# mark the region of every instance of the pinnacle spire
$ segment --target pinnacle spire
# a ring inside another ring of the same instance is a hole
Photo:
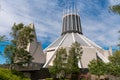
[[[74,13],[78,14],[77,8],[76,5],[77,5],[76,2],[78,0],[66,0],[65,2],[65,6],[63,12],[64,13],[63,16],[67,14],[71,14],[69,13],[74,14],[72,13],[76,14]]]

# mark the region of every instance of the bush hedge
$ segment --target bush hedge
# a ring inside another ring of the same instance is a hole
[[[4,68],[0,68],[0,80],[30,80],[30,79],[26,77],[20,72],[13,70],[6,69]]]
[[[47,78],[44,80],[70,80],[68,79],[59,79],[55,78],[57,79],[53,78]]]

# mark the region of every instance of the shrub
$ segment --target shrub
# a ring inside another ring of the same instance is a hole
[[[47,80],[70,80],[68,79],[59,79],[55,78],[57,79],[49,78],[44,79]]]
[[[25,77],[22,73],[14,70],[4,69],[5,68],[0,68],[0,80],[30,80],[30,79]]]
[[[53,80],[53,78],[46,78],[46,80]]]

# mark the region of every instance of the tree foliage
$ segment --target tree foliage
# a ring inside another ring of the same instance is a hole
[[[2,68],[0,68],[0,80],[30,80],[30,79],[26,77],[20,72],[14,70],[10,70]]]
[[[117,49],[112,56],[109,56],[109,61],[111,62],[107,64],[108,66],[107,65],[108,70],[107,68],[108,71],[108,74],[120,77],[120,50]],[[120,49],[120,37],[119,39],[119,44],[118,42],[119,49]],[[120,31],[119,32],[120,34]]]
[[[109,57],[110,63],[108,65],[108,73],[115,76],[120,76],[120,51],[119,50],[115,51],[115,53],[111,56]]]
[[[88,66],[88,68],[91,74],[97,75],[98,77],[98,79],[101,75],[105,75],[107,72],[107,68],[105,67],[107,67],[105,63],[104,62],[100,60],[94,60],[96,59],[92,60]]]
[[[111,11],[113,11],[115,13],[120,15],[120,4],[116,5],[114,5],[110,7]]]
[[[89,68],[90,73],[98,76],[99,78],[101,74],[102,75],[106,75],[104,74],[110,75],[117,76],[115,77],[120,77],[120,51],[119,50],[115,51],[115,53],[111,56],[109,56],[109,60],[110,62],[109,63],[105,63],[100,60],[92,60],[88,66]]]
[[[0,34],[0,42],[6,41],[6,36],[5,35],[1,36]]]
[[[29,52],[25,50],[27,47],[28,43],[32,41],[34,37],[34,35],[32,33],[33,29],[32,29],[28,26],[23,25],[25,24],[20,23],[19,24],[15,24],[12,26],[12,30],[11,33],[10,33],[13,39],[11,40],[11,44],[6,47],[4,53],[4,54],[6,58],[8,63],[12,64],[17,63],[17,64],[22,63],[28,63],[33,59]]]
[[[67,54],[66,49],[62,48],[61,48],[57,50],[56,55],[56,56],[53,62],[53,66],[50,67],[50,72],[54,75],[56,75],[56,78],[60,78],[58,79],[66,77],[65,76],[65,72],[66,64]]]
[[[68,73],[72,74],[73,73],[78,73],[80,70],[78,66],[78,63],[81,58],[82,54],[82,48],[78,42],[76,42],[72,44],[70,49],[69,52],[67,62],[67,69]]]
[[[78,63],[81,58],[83,51],[82,53],[82,48],[78,42],[76,42],[72,44],[68,54],[66,51],[66,49],[62,48],[58,49],[56,53],[56,56],[53,62],[53,66],[49,67],[50,73],[51,73],[56,76],[56,77],[60,79],[60,78],[64,78],[66,73],[70,74],[75,73],[79,73],[80,70],[78,66]]]
[[[28,26],[23,25],[25,24],[19,23],[21,24],[16,24],[18,25],[14,24],[12,28],[12,32],[9,34],[11,34],[13,38],[12,43],[16,46],[18,47],[16,48],[25,48],[26,49],[29,42],[33,41],[34,35],[32,33],[33,29]]]

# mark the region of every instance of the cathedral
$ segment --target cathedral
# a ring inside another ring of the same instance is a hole
[[[104,62],[107,63],[109,62],[108,57],[108,56],[112,55],[112,49],[106,50],[105,50],[94,42],[87,38],[82,31],[82,29],[80,17],[76,8],[71,8],[73,9],[69,9],[65,11],[63,16],[62,19],[62,31],[60,37],[59,37],[54,41],[46,48],[42,51],[42,49],[41,44],[37,42],[35,30],[33,33],[35,36],[35,38],[33,42],[28,45],[27,51],[29,51],[33,57],[34,58],[33,62],[38,63],[44,63],[43,68],[46,68],[53,65],[53,61],[56,55],[56,51],[60,48],[62,47],[66,49],[67,50],[69,50],[72,44],[72,43],[76,42],[80,43],[81,46],[83,50],[83,53],[81,57],[81,61],[78,64],[79,68],[88,68],[88,64],[89,64],[91,60],[99,58],[100,59]],[[34,25],[33,24],[29,25],[34,29]]]
[[[100,59],[104,62],[106,63],[109,62],[108,57],[108,56],[112,55],[112,51],[111,49],[107,50],[105,50],[101,47],[86,37],[82,31],[82,28],[80,19],[80,15],[78,13],[76,8],[73,8],[66,10],[64,13],[62,20],[62,29],[61,36],[52,43],[45,49],[44,48],[44,53],[46,56],[46,61],[43,67],[48,67],[53,65],[53,61],[56,55],[56,51],[60,48],[62,47],[66,49],[68,51],[70,48],[72,44],[72,43],[76,42],[80,43],[80,44],[83,49],[83,53],[81,58],[81,62],[78,63],[79,67],[82,68],[88,68],[88,65],[91,60],[99,58]]]

